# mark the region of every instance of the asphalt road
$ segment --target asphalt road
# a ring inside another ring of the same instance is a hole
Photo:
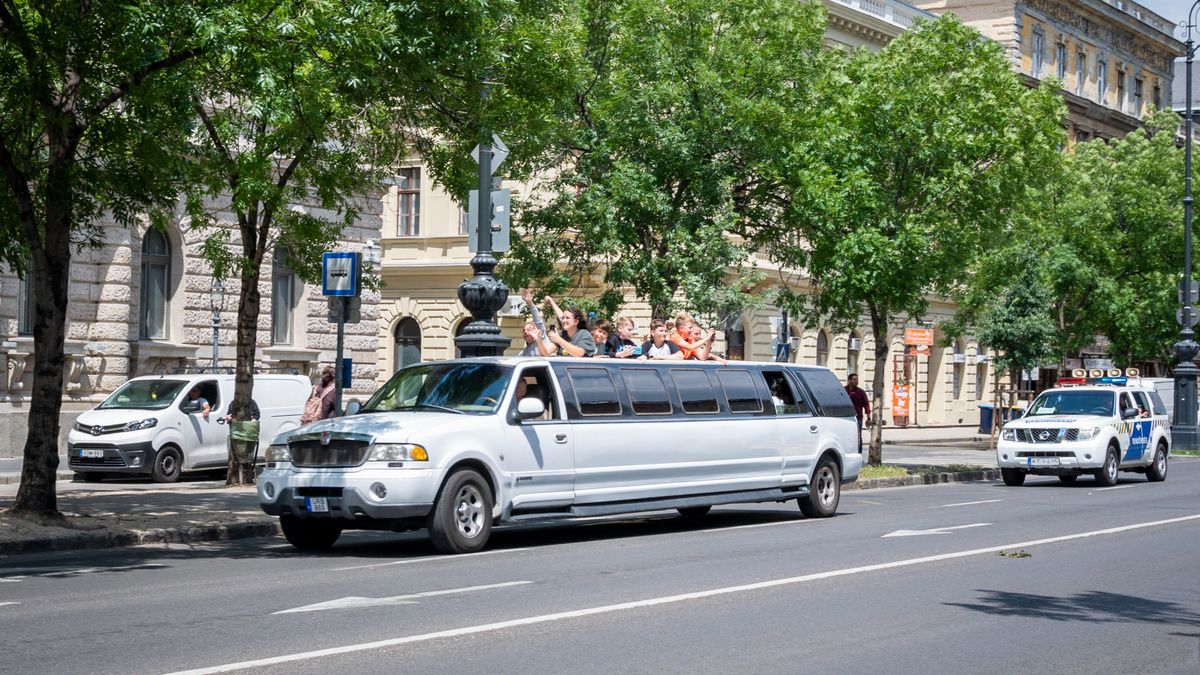
[[[592,673],[791,673],[1200,672],[1200,459],[1176,459],[1167,482],[1154,485],[1131,473],[1115,488],[1099,489],[1087,478],[1071,486],[1033,477],[1020,489],[993,483],[957,484],[844,493],[839,516],[825,520],[801,520],[794,503],[720,508],[698,523],[670,514],[498,530],[488,551],[470,556],[437,557],[423,534],[347,533],[330,555],[300,555],[277,539],[23,557],[0,562],[0,670],[7,673],[130,673],[217,669],[224,665],[274,673]]]

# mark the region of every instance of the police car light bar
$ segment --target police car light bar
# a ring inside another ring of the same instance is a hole
[[[1078,386],[1087,384],[1100,385],[1122,386],[1127,384],[1130,378],[1136,378],[1140,376],[1140,371],[1136,368],[1127,368],[1123,372],[1119,369],[1114,368],[1106,370],[1100,369],[1093,369],[1089,370],[1080,368],[1072,370],[1072,377],[1059,378],[1057,382],[1058,386]]]

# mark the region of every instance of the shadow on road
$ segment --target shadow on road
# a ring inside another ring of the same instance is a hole
[[[1040,618],[1058,621],[1079,621],[1093,623],[1149,623],[1193,627],[1200,627],[1200,614],[1179,604],[1108,592],[1093,591],[1062,597],[980,589],[982,595],[978,603],[948,603],[944,604],[1000,616],[1019,616],[1025,618]]]

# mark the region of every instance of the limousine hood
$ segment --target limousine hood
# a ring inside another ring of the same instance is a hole
[[[293,435],[329,432],[365,435],[372,437],[375,442],[397,443],[422,442],[431,435],[461,430],[467,425],[473,426],[493,416],[466,415],[427,411],[398,411],[396,412],[367,413],[318,421],[278,435],[272,440],[272,444],[285,444]]]

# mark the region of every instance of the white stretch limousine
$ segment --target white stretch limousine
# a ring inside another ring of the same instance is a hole
[[[258,495],[264,512],[279,516],[286,539],[301,550],[330,548],[344,529],[408,530],[426,527],[437,550],[450,553],[473,552],[485,547],[493,523],[578,517],[668,509],[697,518],[719,504],[796,500],[806,516],[826,517],[836,513],[842,483],[857,480],[862,464],[852,403],[833,373],[825,368],[759,363],[703,364],[567,358],[545,359],[502,357],[415,364],[399,371],[353,415],[314,423],[275,438],[267,453],[267,466],[259,478]]]

